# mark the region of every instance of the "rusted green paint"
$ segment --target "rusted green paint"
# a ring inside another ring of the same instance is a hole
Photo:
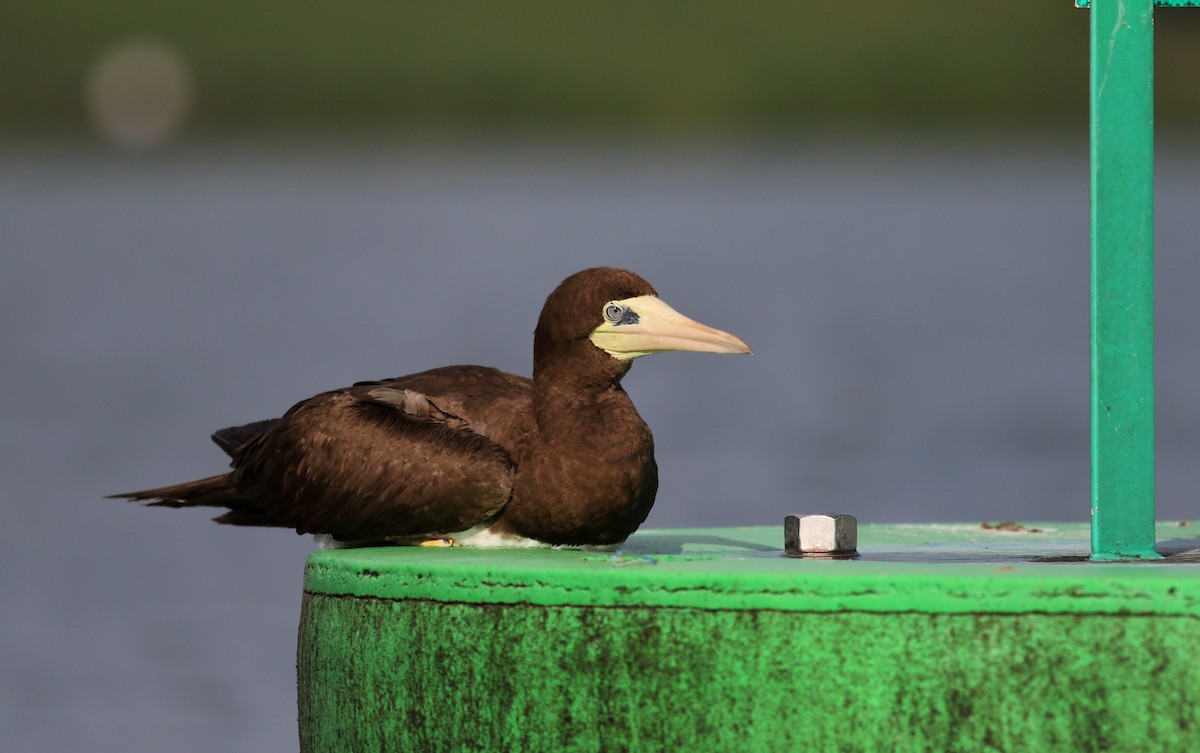
[[[1045,549],[1080,560],[1088,555],[1087,525],[1040,527],[1041,533],[982,531],[976,526],[864,526],[860,532],[861,561],[809,561],[781,558],[782,528],[652,532],[636,535],[629,549],[652,557],[656,563],[615,566],[606,555],[571,551],[367,550],[316,553],[310,558],[299,644],[300,721],[302,750],[716,751],[810,749],[857,751],[1132,750],[1186,750],[1200,738],[1200,609],[1200,564],[1028,563],[1032,551]],[[1192,550],[1191,528],[1163,526],[1164,550]]]
[[[1200,622],[1194,618],[821,613],[681,609],[506,606],[328,597],[307,595],[300,653],[302,751],[770,751],[774,750],[905,751],[1142,750],[1152,740],[1155,751],[1192,750],[1200,730],[1200,653]]]

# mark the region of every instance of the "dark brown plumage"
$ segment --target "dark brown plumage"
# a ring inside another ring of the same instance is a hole
[[[749,353],[742,340],[684,318],[659,301],[653,287],[635,274],[619,269],[595,268],[570,276],[548,297],[535,330],[533,379],[478,366],[452,366],[322,393],[292,407],[283,417],[218,431],[212,438],[232,456],[232,472],[192,482],[114,496],[172,507],[213,506],[228,509],[215,520],[224,524],[290,527],[301,533],[329,534],[343,542],[456,538],[461,543],[509,543],[522,539],[565,545],[619,544],[647,518],[658,486],[652,436],[619,383],[635,357],[665,350]]]

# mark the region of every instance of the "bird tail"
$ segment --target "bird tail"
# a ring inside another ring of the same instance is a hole
[[[151,489],[110,495],[106,497],[142,502],[147,506],[156,506],[176,508],[199,507],[227,508],[226,512],[212,520],[222,524],[244,526],[279,526],[240,493],[232,473],[227,473],[184,483]]]
[[[184,483],[145,490],[109,495],[105,498],[122,498],[132,501],[145,502],[147,506],[159,506],[176,508],[201,506],[218,507],[240,507],[245,501],[238,492],[232,473],[223,474]]]

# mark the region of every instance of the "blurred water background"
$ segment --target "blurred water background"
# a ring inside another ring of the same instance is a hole
[[[0,744],[4,751],[295,750],[294,639],[307,539],[285,531],[217,528],[203,511],[140,510],[101,495],[219,473],[226,461],[206,437],[216,427],[273,416],[320,389],[452,363],[482,363],[528,374],[533,326],[544,297],[566,274],[601,263],[638,270],[681,312],[746,338],[754,357],[665,354],[638,361],[624,384],[655,432],[663,487],[647,526],[775,525],[795,510],[851,511],[862,521],[1086,520],[1088,512],[1088,207],[1085,10],[1030,0],[997,5],[864,3],[813,8],[784,4],[347,4],[321,10],[272,2],[146,5],[6,4],[0,12],[0,336],[3,349],[0,494],[8,535],[0,553]],[[1195,238],[1200,237],[1199,13],[1160,13],[1157,196],[1160,517],[1194,518],[1195,458],[1200,455]]]

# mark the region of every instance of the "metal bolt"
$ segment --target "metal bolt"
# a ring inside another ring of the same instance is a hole
[[[857,520],[852,514],[817,514],[787,515],[784,527],[785,555],[795,557],[822,558],[851,558],[857,556]]]

